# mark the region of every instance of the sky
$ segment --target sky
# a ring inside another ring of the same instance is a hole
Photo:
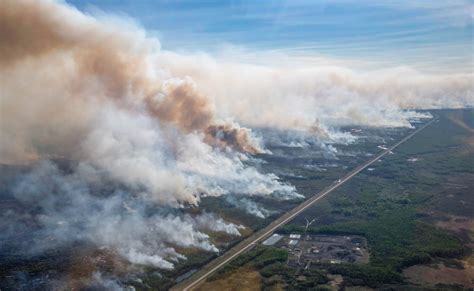
[[[277,1],[258,1],[236,0],[227,1],[207,0],[203,1],[141,0],[67,0],[70,4],[87,13],[105,12],[128,17],[146,29],[149,35],[158,37],[163,49],[178,51],[201,51],[213,54],[230,48],[243,54],[257,56],[259,52],[277,52],[306,59],[320,56],[342,59],[360,60],[382,65],[408,65],[432,71],[444,71],[465,72],[472,71],[473,61],[473,30],[474,0],[427,1],[397,0],[327,0],[301,1],[297,0]]]

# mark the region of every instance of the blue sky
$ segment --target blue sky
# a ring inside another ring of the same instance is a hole
[[[68,0],[69,3],[86,12],[94,11],[98,9],[110,13],[129,16],[134,19],[152,35],[156,35],[160,40],[164,49],[183,51],[203,51],[212,53],[226,46],[240,47],[248,51],[274,51],[286,53],[290,55],[309,56],[313,55],[391,63],[397,65],[414,65],[436,70],[471,71],[473,63],[473,10],[474,0],[433,0],[429,1],[403,0],[325,0],[303,1],[292,0],[284,1],[212,1],[132,0]]]

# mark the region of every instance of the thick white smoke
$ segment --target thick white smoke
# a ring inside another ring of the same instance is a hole
[[[409,119],[430,117],[412,110],[447,107],[474,106],[472,75],[428,75],[409,68],[396,68],[370,72],[340,67],[283,67],[275,65],[256,65],[237,63],[204,55],[186,55],[161,51],[158,40],[148,37],[143,29],[95,19],[61,2],[29,0],[1,0],[0,6],[0,162],[7,164],[26,164],[32,167],[26,175],[19,176],[12,190],[16,199],[26,208],[34,206],[36,212],[10,210],[0,215],[0,238],[7,240],[22,232],[32,232],[33,241],[18,242],[18,247],[32,252],[77,240],[83,240],[115,249],[132,263],[172,268],[174,261],[184,259],[177,247],[192,247],[214,252],[218,251],[209,237],[210,231],[238,235],[241,226],[225,222],[212,214],[186,215],[180,208],[190,205],[198,205],[202,197],[235,194],[241,195],[235,205],[261,218],[271,214],[243,196],[264,195],[286,199],[300,197],[293,186],[283,183],[273,174],[264,174],[244,162],[248,155],[266,152],[261,140],[251,129],[241,126],[289,129],[314,136],[331,155],[335,149],[330,144],[353,142],[354,137],[339,130],[340,126],[353,124],[379,127],[410,126]],[[68,161],[68,170],[61,169],[47,160]],[[295,138],[294,146],[302,146],[305,138]],[[33,231],[27,220],[35,220]]]
[[[230,195],[226,197],[226,201],[239,209],[241,209],[250,214],[263,219],[271,215],[271,212],[255,202],[251,200],[244,197],[243,198],[239,198]]]
[[[3,213],[1,226],[4,231],[1,237],[13,237],[18,233],[31,232],[32,239],[35,243],[30,246],[30,241],[18,242],[18,247],[33,253],[74,241],[90,241],[99,246],[112,247],[132,263],[155,266],[168,269],[174,267],[171,261],[185,258],[176,252],[174,247],[193,247],[212,252],[218,252],[217,248],[209,241],[209,237],[205,232],[222,232],[239,237],[241,226],[226,222],[212,214],[205,213],[194,216],[181,214],[158,209],[152,214],[147,214],[148,202],[139,197],[131,195],[119,185],[101,185],[103,180],[108,181],[106,176],[89,164],[83,162],[72,170],[69,175],[50,162],[43,162],[35,166],[33,170],[21,177],[14,186],[13,193],[20,203],[24,204],[26,209],[31,208],[41,209],[41,213],[35,214],[28,218],[38,223],[39,228],[29,229],[30,222],[24,220],[24,216],[14,212]],[[104,189],[94,194],[93,187],[113,187],[110,193]]]
[[[418,109],[474,107],[474,84],[472,74],[427,74],[408,67],[400,67],[377,70],[361,70],[340,66],[330,66],[308,67],[300,64],[293,66],[284,66],[272,65],[275,54],[268,54],[265,66],[230,62],[222,58],[216,59],[202,54],[186,56],[170,52],[165,52],[160,55],[161,60],[173,75],[182,76],[190,76],[199,84],[202,91],[214,98],[217,113],[226,116],[233,116],[239,121],[247,125],[262,127],[276,127],[284,129],[303,129],[324,136],[332,137],[336,133],[330,129],[346,125],[357,125],[387,127],[410,127],[409,120],[413,118],[425,118],[430,116],[412,110]],[[265,59],[265,54],[259,54],[260,59]]]
[[[161,204],[172,205],[183,203],[196,204],[203,195],[217,196],[238,190],[244,194],[259,195],[277,192],[294,197],[294,188],[280,183],[275,175],[264,175],[240,162],[240,153],[255,153],[263,151],[262,146],[249,130],[234,123],[218,120],[211,99],[199,92],[196,84],[191,78],[170,76],[168,70],[159,64],[160,51],[155,39],[146,39],[142,30],[135,35],[98,21],[65,5],[46,1],[24,1],[2,1],[1,19],[5,36],[0,46],[4,54],[1,58],[0,75],[2,113],[0,155],[2,163],[24,163],[32,160],[56,158],[87,161],[114,180],[124,184]],[[24,19],[25,25],[16,26],[17,19]],[[29,36],[34,45],[24,41]]]
[[[173,129],[162,127],[151,118],[144,115],[132,115],[116,108],[103,111],[97,123],[97,127],[93,129],[83,142],[83,156],[80,160],[86,160],[105,171],[115,180],[125,184],[136,191],[143,191],[145,195],[162,204],[175,205],[182,200],[196,205],[201,195],[216,196],[236,192],[247,195],[264,195],[277,194],[289,197],[297,197],[294,187],[279,182],[278,177],[270,174],[262,174],[253,168],[244,165],[238,154],[231,152],[223,153],[219,148],[215,148],[203,142],[203,134],[197,133],[192,133],[184,135]]]
[[[261,141],[248,129],[218,117],[212,99],[200,92],[198,84],[188,76],[171,76],[169,70],[160,65],[158,41],[146,38],[143,30],[127,27],[123,30],[85,15],[67,5],[48,1],[10,0],[0,2],[0,44],[1,130],[0,159],[2,163],[27,165],[27,175],[18,175],[12,183],[10,191],[24,209],[19,211],[15,209],[1,214],[1,240],[7,242],[21,233],[29,237],[14,247],[21,254],[32,254],[79,240],[114,249],[131,263],[170,269],[177,260],[186,259],[176,249],[190,247],[212,252],[218,251],[208,235],[213,232],[222,232],[239,237],[242,226],[231,224],[211,214],[189,215],[178,209],[190,204],[197,205],[201,197],[238,193],[242,195],[277,195],[288,198],[298,197],[294,187],[283,183],[274,175],[261,173],[243,163],[246,155],[264,151]],[[67,164],[66,169],[59,169],[58,164]]]

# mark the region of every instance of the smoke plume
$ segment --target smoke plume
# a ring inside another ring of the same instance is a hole
[[[472,75],[426,74],[407,67],[368,71],[331,66],[310,67],[276,65],[274,55],[262,56],[265,65],[247,64],[201,54],[180,54],[160,50],[160,43],[135,24],[119,19],[87,15],[64,3],[45,0],[1,0],[0,6],[0,163],[12,166],[24,165],[24,170],[9,181],[6,192],[17,205],[0,214],[0,240],[11,244],[0,244],[0,252],[27,255],[76,241],[83,241],[115,250],[131,263],[171,269],[176,261],[185,259],[178,248],[195,248],[211,252],[219,251],[210,238],[211,232],[222,232],[238,237],[243,226],[226,222],[212,213],[186,214],[185,207],[198,205],[202,197],[237,194],[239,198],[228,197],[230,203],[262,219],[272,214],[244,196],[261,195],[283,199],[301,198],[293,186],[283,182],[274,174],[263,173],[244,161],[251,155],[269,152],[260,136],[250,127],[277,129],[279,134],[270,138],[270,142],[303,146],[309,135],[332,155],[335,149],[331,144],[355,142],[353,135],[338,129],[347,124],[384,127],[409,127],[412,119],[430,118],[429,114],[414,111],[420,109],[474,106]],[[286,129],[298,133],[281,136]]]
[[[141,114],[145,111],[163,125],[170,125],[186,133],[195,131],[204,132],[216,122],[213,106],[209,98],[198,92],[195,83],[188,78],[176,78],[167,75],[164,68],[160,68],[156,62],[159,46],[155,40],[145,38],[145,32],[121,30],[102,23],[67,6],[47,1],[9,1],[2,1],[2,10],[0,15],[2,39],[0,43],[1,53],[2,117],[2,132],[4,136],[1,149],[2,157],[19,160],[33,159],[45,154],[57,154],[66,155],[64,148],[71,149],[80,142],[88,132],[96,126],[94,117],[101,114],[96,109],[114,104],[122,109]],[[247,130],[242,130],[240,142],[248,142],[250,145],[237,145],[236,149],[255,148]],[[241,130],[228,125],[222,129],[234,132]],[[218,143],[230,147],[229,139]],[[39,133],[37,120],[43,120]],[[25,116],[17,116],[19,111],[24,112]],[[28,79],[28,87],[24,82]]]
[[[278,64],[278,59],[288,59],[288,56],[262,53],[258,55],[260,64],[237,63],[233,60],[224,56],[216,58],[201,54],[187,55],[164,51],[160,56],[161,63],[166,65],[175,76],[190,76],[200,85],[201,91],[214,98],[217,115],[234,117],[236,121],[251,127],[265,127],[285,129],[298,129],[313,133],[324,139],[332,139],[340,133],[336,129],[342,126],[353,125],[384,127],[410,127],[410,120],[418,118],[430,118],[429,114],[414,111],[420,109],[474,107],[474,86],[472,74],[446,74],[442,71],[434,73],[425,73],[409,67],[397,67],[372,70],[355,67],[347,67],[331,65],[305,66],[295,60],[293,65],[290,58],[289,64],[282,65]]]
[[[259,140],[249,129],[218,119],[212,99],[200,91],[198,84],[192,78],[173,76],[159,61],[160,50],[158,41],[148,38],[140,28],[123,25],[116,26],[84,14],[65,4],[50,1],[9,0],[0,2],[0,51],[1,123],[0,160],[1,164],[24,165],[25,169],[8,182],[4,195],[10,195],[16,206],[1,214],[0,253],[33,256],[46,250],[78,242],[84,242],[113,249],[133,264],[171,269],[177,261],[185,259],[176,249],[181,248],[195,248],[211,252],[219,251],[208,235],[213,232],[222,232],[238,237],[243,226],[228,223],[213,214],[207,213],[190,216],[181,209],[188,204],[197,205],[202,196],[216,196],[237,192],[243,195],[269,195],[275,193],[288,197],[297,197],[294,187],[283,183],[274,175],[261,173],[243,163],[244,155],[265,151]]]

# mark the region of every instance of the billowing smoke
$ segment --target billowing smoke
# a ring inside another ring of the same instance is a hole
[[[48,248],[57,247],[69,242],[80,241],[91,241],[100,246],[112,247],[132,263],[157,266],[163,268],[173,268],[170,261],[185,258],[176,252],[174,247],[194,247],[217,253],[217,249],[209,240],[209,236],[202,231],[221,232],[236,236],[240,235],[241,226],[226,222],[212,214],[205,213],[194,216],[164,209],[147,214],[152,206],[139,196],[130,195],[126,187],[115,184],[86,163],[79,164],[67,174],[51,162],[41,162],[25,175],[18,178],[18,182],[13,185],[11,191],[23,209],[41,209],[41,212],[26,215],[10,211],[1,215],[2,239],[23,234],[29,234],[30,240],[15,241],[14,249],[20,252],[38,253]],[[38,225],[33,227],[30,220],[35,221]],[[103,180],[111,184],[104,185]],[[110,187],[109,191],[103,187]]]
[[[354,125],[386,127],[410,127],[410,120],[431,117],[426,113],[413,111],[419,109],[474,107],[474,84],[472,74],[446,74],[442,71],[434,73],[425,73],[409,67],[398,67],[375,70],[362,69],[358,67],[351,68],[333,65],[305,66],[295,60],[295,65],[277,65],[279,58],[288,58],[288,56],[262,53],[258,56],[261,64],[255,65],[234,62],[223,57],[217,59],[201,54],[188,56],[165,51],[161,56],[161,62],[166,65],[173,74],[179,76],[190,76],[199,84],[202,91],[214,99],[217,114],[224,116],[232,116],[239,122],[252,127],[270,127],[284,129],[299,129],[319,135],[323,139],[334,139],[340,134],[336,129],[341,126]]]
[[[173,76],[159,61],[160,50],[157,40],[147,38],[141,29],[120,25],[120,29],[83,14],[65,4],[47,1],[9,0],[0,2],[0,43],[1,131],[0,160],[1,164],[22,165],[24,170],[7,183],[4,195],[10,195],[16,206],[0,215],[1,254],[36,255],[50,249],[81,242],[112,249],[132,264],[171,269],[176,262],[185,258],[178,250],[184,248],[193,248],[211,252],[219,252],[210,235],[214,232],[221,232],[236,237],[244,226],[228,223],[211,213],[186,214],[186,205],[197,205],[203,196],[216,196],[237,192],[242,195],[276,195],[286,197],[299,197],[293,186],[282,183],[274,174],[263,174],[244,163],[246,155],[265,151],[258,137],[235,122],[218,119],[212,98],[200,92],[198,84],[189,77]]]
[[[211,213],[186,214],[185,207],[198,205],[202,197],[238,194],[231,203],[258,217],[266,217],[271,213],[244,196],[261,195],[282,199],[301,198],[293,186],[282,182],[276,175],[261,172],[244,161],[252,154],[270,153],[258,135],[248,127],[273,128],[302,133],[283,137],[285,144],[304,145],[309,134],[331,154],[335,150],[330,144],[354,142],[354,137],[338,128],[353,124],[385,127],[410,126],[410,120],[431,117],[413,110],[446,107],[474,106],[472,75],[428,75],[409,68],[398,68],[368,72],[340,67],[294,67],[273,65],[270,54],[266,65],[249,65],[203,55],[184,55],[160,50],[160,43],[134,24],[113,18],[96,19],[61,2],[30,0],[1,0],[0,9],[0,164],[24,165],[26,170],[10,181],[7,191],[18,205],[0,214],[0,238],[2,242],[11,241],[15,244],[0,244],[0,252],[35,253],[79,240],[113,249],[130,262],[139,265],[151,265],[166,269],[173,268],[174,262],[185,259],[179,248],[195,248],[212,252],[219,251],[210,236],[215,231],[238,237],[243,226],[228,223]],[[274,144],[282,141],[282,135],[270,139]]]
[[[266,175],[260,173],[253,168],[245,166],[240,157],[231,152],[223,153],[219,148],[215,148],[203,142],[204,136],[199,133],[182,134],[175,130],[165,127],[160,127],[153,118],[143,115],[136,116],[116,109],[109,109],[98,118],[97,127],[93,129],[82,143],[84,153],[80,160],[85,160],[104,171],[115,180],[125,184],[136,191],[141,191],[152,200],[168,205],[175,205],[181,201],[193,204],[197,204],[201,196],[217,196],[236,191],[248,195],[267,195],[277,192],[285,196],[292,197],[296,195],[293,187],[279,182],[278,177],[270,174]]]
[[[169,125],[185,133],[198,132],[211,133],[216,120],[211,100],[197,91],[196,84],[189,78],[176,78],[168,74],[165,68],[160,67],[157,58],[159,46],[157,41],[146,38],[141,30],[123,31],[102,23],[69,7],[47,1],[9,1],[2,1],[1,20],[1,60],[2,112],[3,120],[1,129],[4,136],[0,153],[10,159],[29,159],[48,154],[71,155],[63,151],[73,149],[96,124],[94,118],[100,114],[99,109],[113,104],[122,109],[151,116],[164,126]],[[241,131],[238,135],[240,139],[228,139],[218,142],[223,146],[232,146],[231,141],[245,142],[249,145],[239,144],[233,148],[255,150],[247,130],[233,127],[229,124],[221,129],[231,131],[230,135],[235,135],[235,131]],[[17,115],[21,111],[25,116]],[[23,84],[27,79],[28,85]]]
[[[206,128],[206,135],[205,140],[207,143],[221,147],[229,146],[233,149],[238,151],[250,153],[254,154],[267,152],[262,147],[262,142],[258,138],[253,136],[252,132],[246,128],[242,128],[237,124],[228,122],[226,123],[212,125]]]
[[[151,116],[162,126],[170,126],[184,133],[199,132],[207,136],[203,139],[207,144],[253,153],[263,152],[263,148],[248,129],[223,120],[231,118],[248,126],[275,127],[286,129],[302,129],[330,140],[337,127],[350,124],[374,126],[410,126],[410,118],[428,116],[408,110],[447,107],[474,106],[472,75],[467,74],[449,75],[424,74],[405,67],[366,72],[337,67],[272,66],[242,64],[200,55],[186,56],[160,50],[158,41],[147,37],[143,30],[132,25],[112,25],[83,14],[71,7],[47,1],[2,1],[0,53],[2,97],[2,140],[0,151],[3,162],[26,161],[47,155],[56,156],[70,156],[90,130],[96,126],[95,117],[100,115],[100,109],[112,103],[121,109]],[[274,55],[269,55],[269,64]]]
[[[224,219],[219,218],[214,215],[207,213],[201,215],[196,217],[196,221],[198,228],[206,229],[217,232],[223,232],[234,235],[240,236],[240,229],[244,229],[245,227],[241,225],[229,224],[225,223]]]
[[[226,196],[226,201],[232,205],[239,209],[241,209],[250,214],[262,219],[267,217],[272,214],[271,213],[271,212],[255,202],[251,200],[244,197],[240,198],[231,195],[227,195],[229,196]]]

